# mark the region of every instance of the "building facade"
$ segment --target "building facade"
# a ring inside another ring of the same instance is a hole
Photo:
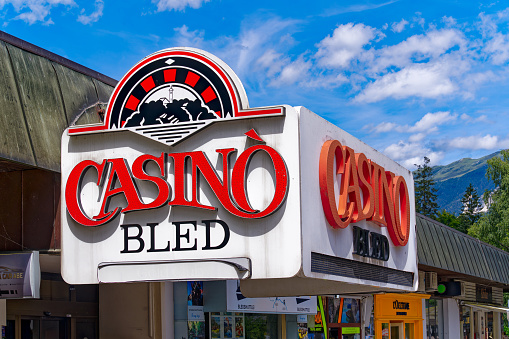
[[[501,338],[503,306],[502,292],[509,290],[508,254],[414,213],[413,207],[413,182],[410,173],[356,139],[306,109],[285,106],[251,109],[239,79],[218,58],[193,50],[169,50],[163,60],[156,54],[143,60],[114,88],[116,81],[3,33],[0,51],[3,95],[0,156],[2,250],[5,255],[38,251],[40,281],[39,298],[4,299],[0,320],[7,338],[340,338]],[[170,116],[166,110],[178,104],[186,108]],[[332,171],[350,179],[336,183]],[[224,188],[229,179],[242,184]],[[369,180],[376,171],[378,187]],[[337,209],[336,193],[344,207]],[[96,196],[90,204],[86,194]],[[71,207],[72,197],[80,201]],[[239,278],[240,284],[228,287]]]

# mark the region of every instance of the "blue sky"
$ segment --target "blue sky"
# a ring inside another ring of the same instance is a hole
[[[158,50],[178,46],[198,47],[217,55],[229,64],[242,80],[252,107],[282,104],[303,105],[412,170],[427,155],[433,164],[446,164],[464,157],[477,158],[509,147],[509,3],[500,1],[396,1],[289,1],[181,0],[114,1],[44,0],[0,0],[1,30],[119,80],[127,70],[144,57]]]

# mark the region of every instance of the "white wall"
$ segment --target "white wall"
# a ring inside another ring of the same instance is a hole
[[[457,300],[453,299],[443,299],[443,308],[444,330],[444,338],[449,339],[460,339],[461,337],[462,330],[460,326],[460,311],[459,306]]]

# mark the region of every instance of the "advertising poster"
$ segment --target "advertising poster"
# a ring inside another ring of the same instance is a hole
[[[243,338],[244,336],[244,323],[243,319],[245,319],[241,316],[237,316],[236,314],[235,321],[235,334],[236,338]]]
[[[215,315],[211,315],[211,338],[216,339],[222,338],[221,337],[221,320],[220,316]]]
[[[215,339],[245,339],[245,319],[243,313],[231,312],[214,312],[210,314],[210,338]]]
[[[224,319],[224,338],[232,338],[233,334],[233,325],[232,327],[233,322],[233,318],[230,316],[225,316]]]
[[[188,316],[188,339],[201,339],[205,338],[205,318],[203,308],[203,282],[199,281],[189,281],[187,284]]]
[[[359,300],[355,299],[347,298],[342,298],[343,302],[343,307],[341,319],[341,323],[360,323],[360,315]]]

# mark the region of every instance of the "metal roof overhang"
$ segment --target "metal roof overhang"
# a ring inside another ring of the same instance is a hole
[[[509,290],[509,253],[488,244],[436,221],[419,214],[417,214],[416,222],[417,238],[418,262],[420,269],[437,271],[441,276],[449,278],[456,278],[503,288],[505,292]]]
[[[503,312],[509,312],[509,308],[507,307],[497,306],[489,304],[485,304],[469,302],[463,302],[462,305],[471,307],[486,311]]]

